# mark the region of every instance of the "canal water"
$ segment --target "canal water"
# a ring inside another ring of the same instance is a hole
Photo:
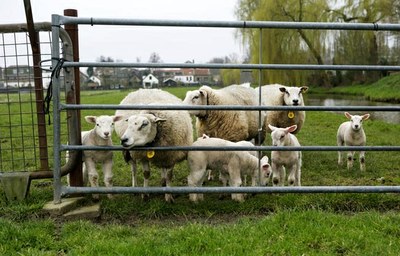
[[[348,96],[344,95],[320,95],[306,94],[304,99],[307,106],[399,106],[400,104],[394,104],[378,102],[370,101],[365,99],[361,97]],[[389,123],[400,124],[400,112],[379,111],[369,112],[371,114],[371,118],[377,120],[381,120]],[[366,114],[364,113],[355,113],[351,112],[351,114]],[[341,111],[336,113],[342,113]]]

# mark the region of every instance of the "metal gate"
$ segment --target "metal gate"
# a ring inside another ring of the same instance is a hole
[[[27,175],[29,179],[53,178],[53,148],[52,117],[50,111],[52,89],[49,87],[51,79],[51,50],[52,46],[51,23],[47,22],[34,24],[34,33],[37,33],[40,54],[39,59],[41,63],[35,63],[35,55],[32,51],[27,24],[6,24],[0,25],[0,147],[0,178],[4,179],[8,174],[20,174]],[[59,40],[63,49],[63,57],[71,60],[72,52],[72,42],[65,30],[60,29]],[[64,72],[59,75],[61,88],[63,88],[63,95],[70,95],[70,85],[75,77],[68,72]],[[61,135],[64,140],[72,139],[72,141],[77,141],[77,131],[77,127]],[[75,165],[72,161],[63,166],[64,173],[68,172],[73,169]],[[76,122],[77,117],[73,117],[68,122]],[[73,103],[73,98],[65,101]],[[73,161],[77,162],[75,154]]]
[[[359,106],[355,107],[343,106],[330,107],[314,106],[281,106],[277,107],[261,106],[213,106],[163,106],[159,105],[145,106],[133,105],[129,106],[111,105],[87,105],[64,104],[60,102],[60,79],[53,75],[54,86],[53,91],[54,99],[53,103],[54,109],[53,115],[54,123],[54,162],[55,166],[54,183],[54,203],[60,203],[62,196],[71,194],[106,193],[338,193],[373,193],[400,192],[400,186],[325,186],[281,187],[152,187],[117,187],[107,188],[73,187],[62,186],[61,182],[60,153],[67,150],[71,151],[94,150],[112,150],[119,151],[123,150],[122,146],[104,147],[99,147],[61,144],[60,135],[60,113],[65,110],[94,109],[161,109],[176,110],[199,109],[242,110],[294,110],[317,111],[400,111],[400,107],[367,107]],[[69,24],[92,25],[154,26],[187,27],[236,28],[245,29],[258,29],[261,35],[262,30],[275,28],[284,29],[319,29],[342,30],[377,30],[400,31],[400,24],[352,23],[286,22],[240,21],[233,22],[215,21],[144,20],[128,19],[79,18],[52,15],[52,39],[59,37],[60,26]],[[64,62],[61,68],[84,67],[109,67],[184,68],[236,69],[255,70],[271,69],[292,70],[327,70],[400,71],[400,66],[345,65],[322,65],[266,64],[262,63],[254,64],[198,64],[188,63],[184,64],[166,63],[128,63]],[[350,150],[379,151],[400,151],[400,146],[374,146],[352,147],[321,146],[283,147],[258,146],[254,147],[145,147],[135,148],[135,150],[206,150],[210,151],[221,150],[227,150],[236,151],[240,150],[279,151],[289,150],[296,151],[346,151]],[[61,59],[60,54],[59,44],[53,40],[52,63],[53,67],[58,66]],[[262,55],[262,39],[260,35],[260,55]]]

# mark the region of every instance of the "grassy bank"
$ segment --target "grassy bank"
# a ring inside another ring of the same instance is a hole
[[[361,85],[341,86],[335,87],[330,89],[318,88],[313,88],[309,92],[320,93],[332,93],[336,94],[357,95],[362,96],[370,100],[375,101],[389,102],[396,103],[400,103],[400,74],[396,74],[389,76],[385,77],[374,83],[366,85],[365,84]]]
[[[205,195],[205,201],[197,204],[189,203],[187,195],[176,196],[174,205],[165,203],[162,195],[153,196],[146,203],[138,195],[117,195],[113,201],[101,196],[102,216],[98,222],[53,220],[40,211],[45,203],[52,200],[52,180],[39,180],[33,181],[28,198],[22,202],[8,202],[0,186],[0,255],[276,255],[397,255],[400,248],[400,233],[398,229],[400,204],[400,197],[396,194],[262,194],[250,197],[243,203],[236,203],[227,198],[220,200],[218,195]],[[360,173],[357,162],[350,172],[343,166],[337,166],[337,152],[303,152],[302,182],[304,186],[324,185],[328,186],[343,185],[400,185],[400,154],[396,152],[366,152],[367,171]],[[298,138],[302,145],[335,145],[337,126],[346,119],[343,115],[326,112],[309,111],[307,115],[307,120]],[[364,123],[369,145],[386,146],[397,145],[400,140],[400,124],[389,124],[379,121],[369,120]],[[118,104],[127,92],[96,91],[83,93],[82,104]],[[114,163],[114,186],[131,186],[129,166],[124,162],[120,153],[116,151]],[[185,186],[189,170],[186,161],[175,166],[174,181],[175,186]],[[153,168],[150,185],[158,186],[160,182],[160,171]],[[184,98],[186,88],[170,88],[170,92]],[[110,114],[114,111],[84,111],[83,115],[97,115],[105,112]],[[207,186],[219,185],[218,181],[210,181]],[[83,122],[84,130],[92,126]]]

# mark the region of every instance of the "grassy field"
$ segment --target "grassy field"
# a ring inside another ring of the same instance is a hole
[[[146,203],[138,195],[117,195],[113,201],[105,197],[101,197],[102,217],[95,222],[87,221],[66,221],[48,218],[41,210],[45,203],[52,200],[52,180],[32,181],[29,197],[23,202],[7,202],[0,186],[0,255],[276,255],[398,255],[400,247],[400,231],[398,227],[400,220],[400,197],[396,194],[262,194],[251,196],[243,203],[236,203],[227,198],[220,200],[218,195],[205,195],[205,201],[197,204],[189,203],[187,195],[176,196],[174,204],[165,203],[162,195],[152,196]],[[344,166],[337,167],[337,152],[303,152],[302,186],[323,185],[398,185],[400,181],[400,154],[396,152],[366,152],[367,171],[360,173],[357,163],[350,172]],[[303,128],[297,137],[302,145],[335,145],[337,126],[345,120],[345,116],[326,112],[309,111]],[[378,145],[382,146],[397,145],[400,140],[400,124],[389,124],[375,120],[369,120],[364,123],[369,145]],[[82,104],[117,104],[126,95],[127,91],[92,91],[82,94]],[[115,152],[114,171],[114,186],[130,186],[130,171],[119,152]],[[174,181],[175,186],[185,186],[189,169],[185,161],[175,166]],[[151,185],[155,186],[160,184],[160,171],[152,169]],[[182,98],[186,95],[184,89],[170,88],[171,92]],[[84,111],[82,115],[97,115],[105,111]],[[219,184],[213,180],[205,185],[214,186]],[[83,122],[83,129],[88,129],[92,126]]]

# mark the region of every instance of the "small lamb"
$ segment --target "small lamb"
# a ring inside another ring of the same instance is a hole
[[[301,186],[301,175],[302,155],[301,151],[272,151],[271,154],[272,176],[273,184],[275,186],[283,186],[286,173],[285,167],[290,171],[288,179],[288,184],[291,186]],[[275,146],[282,146],[289,147],[293,146],[297,147],[301,145],[296,137],[296,136],[292,134],[297,128],[297,125],[293,125],[289,127],[283,128],[278,128],[273,126],[269,124],[268,126],[271,131],[272,145]]]
[[[188,154],[188,161],[191,172],[188,177],[188,186],[197,187],[201,186],[207,174],[207,169],[220,170],[221,174],[221,179],[225,186],[228,180],[231,187],[238,187],[242,185],[242,176],[247,175],[251,175],[252,179],[252,186],[256,185],[258,178],[258,171],[259,163],[258,158],[245,151],[190,151]],[[220,138],[200,138],[193,143],[193,146],[238,146],[237,144]],[[270,166],[266,155],[261,161],[261,185],[265,185],[268,180],[270,172]],[[203,194],[189,194],[190,200],[196,202],[203,199]],[[244,201],[244,194],[232,194],[232,199],[240,202]]]
[[[365,114],[361,116],[359,115],[352,115],[345,111],[345,116],[350,120],[343,123],[339,126],[337,134],[337,146],[366,146],[366,136],[362,126],[362,122],[370,118],[370,114]],[[347,155],[347,169],[349,170],[353,167],[353,163],[355,151],[350,151]],[[360,166],[360,170],[363,171],[365,170],[365,154],[364,150],[359,152],[360,160],[359,158]],[[341,151],[338,151],[338,164],[341,165],[342,163],[342,155]]]
[[[85,150],[83,153],[84,166],[83,164],[83,176],[85,181],[89,175],[89,181],[92,187],[98,187],[98,173],[96,169],[96,164],[101,163],[106,187],[113,187],[112,179],[113,151],[105,151]],[[102,115],[100,116],[85,116],[85,120],[89,123],[95,124],[95,126],[92,130],[82,132],[82,145],[89,146],[113,146],[111,138],[114,128],[114,123],[122,119],[122,116],[112,116]],[[99,195],[93,195],[93,199],[98,199]],[[112,198],[111,193],[107,197]]]

